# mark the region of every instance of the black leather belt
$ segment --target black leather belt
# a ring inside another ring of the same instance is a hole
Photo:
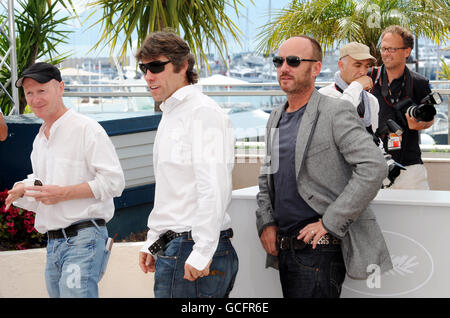
[[[74,224],[73,224],[65,228],[64,227],[64,231],[67,237],[70,237],[77,236],[78,232],[78,230],[90,227],[95,226],[91,220]],[[60,230],[51,230],[47,232],[48,238],[51,239],[57,239],[64,238],[64,236],[63,229],[58,229]],[[94,220],[98,226],[104,226],[106,223],[104,219],[96,219]]]
[[[291,249],[298,250],[305,248],[308,245],[312,245],[313,240],[311,240],[307,243],[306,243],[302,240],[298,240],[297,235],[295,236],[278,236],[277,239],[278,246],[280,250],[287,250]],[[320,245],[340,245],[340,240],[327,233],[320,238],[317,244]]]
[[[159,239],[152,244],[148,249],[150,253],[154,255],[158,253],[160,250],[164,249],[167,244],[174,239],[182,236],[186,236],[188,239],[192,239],[192,236],[191,231],[189,231],[178,233],[177,233],[170,230],[160,235]],[[232,227],[228,229],[220,232],[220,238],[232,238],[233,236],[233,232]]]

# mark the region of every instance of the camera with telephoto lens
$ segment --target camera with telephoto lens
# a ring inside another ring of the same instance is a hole
[[[395,178],[399,175],[401,170],[407,170],[404,166],[394,160],[391,155],[387,153],[384,147],[382,140],[386,138],[386,135],[393,133],[398,136],[402,136],[403,130],[393,119],[388,119],[385,126],[377,129],[373,135],[373,139],[375,143],[383,154],[385,160],[388,167],[388,180],[391,182],[387,185],[383,184],[381,188],[387,188],[391,186],[394,182]]]
[[[403,111],[418,121],[428,122],[433,120],[433,119],[436,114],[436,110],[434,105],[442,103],[441,95],[437,92],[432,92],[422,99],[419,105],[414,103],[411,98],[407,98],[397,103],[394,107],[396,110]]]

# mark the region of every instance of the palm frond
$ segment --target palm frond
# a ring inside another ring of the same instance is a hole
[[[113,1],[109,0],[97,0],[89,5],[103,11],[100,19],[94,22],[91,26],[100,24],[103,31],[98,42],[93,46],[92,51],[100,47],[110,46],[111,55],[119,44],[120,59],[125,60],[132,40],[137,37],[138,46],[149,33],[168,27],[183,35],[196,56],[198,61],[202,59],[206,60],[206,53],[212,48],[217,48],[225,61],[223,52],[227,52],[227,39],[226,35],[230,35],[239,42],[242,33],[225,12],[226,7],[232,7],[238,15],[238,7],[242,5],[241,0],[206,0],[176,1],[154,0],[136,0],[132,1],[124,0]]]

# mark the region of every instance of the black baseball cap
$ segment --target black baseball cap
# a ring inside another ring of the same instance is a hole
[[[16,81],[15,86],[18,88],[22,87],[23,81],[26,78],[31,78],[41,83],[46,83],[52,79],[55,79],[60,82],[62,81],[61,74],[58,68],[51,64],[43,62],[38,62],[25,69],[22,74],[20,78]]]

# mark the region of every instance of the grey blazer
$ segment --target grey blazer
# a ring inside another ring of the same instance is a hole
[[[377,193],[388,171],[386,163],[381,152],[372,141],[372,137],[368,134],[354,108],[349,102],[323,95],[314,90],[300,124],[296,142],[295,167],[297,175],[297,190],[302,197],[315,211],[321,215],[323,224],[329,233],[341,239],[342,251],[347,273],[351,278],[364,279],[371,275],[367,271],[368,265],[375,264],[379,266],[382,272],[392,269],[392,262],[383,235],[373,212],[368,206]],[[275,224],[273,216],[274,197],[273,174],[277,167],[277,155],[272,153],[274,132],[285,106],[281,106],[272,112],[267,124],[266,147],[266,154],[259,178],[259,191],[257,198],[258,208],[256,212],[258,234],[260,235],[266,226]],[[268,254],[267,265],[277,268],[277,258]]]

